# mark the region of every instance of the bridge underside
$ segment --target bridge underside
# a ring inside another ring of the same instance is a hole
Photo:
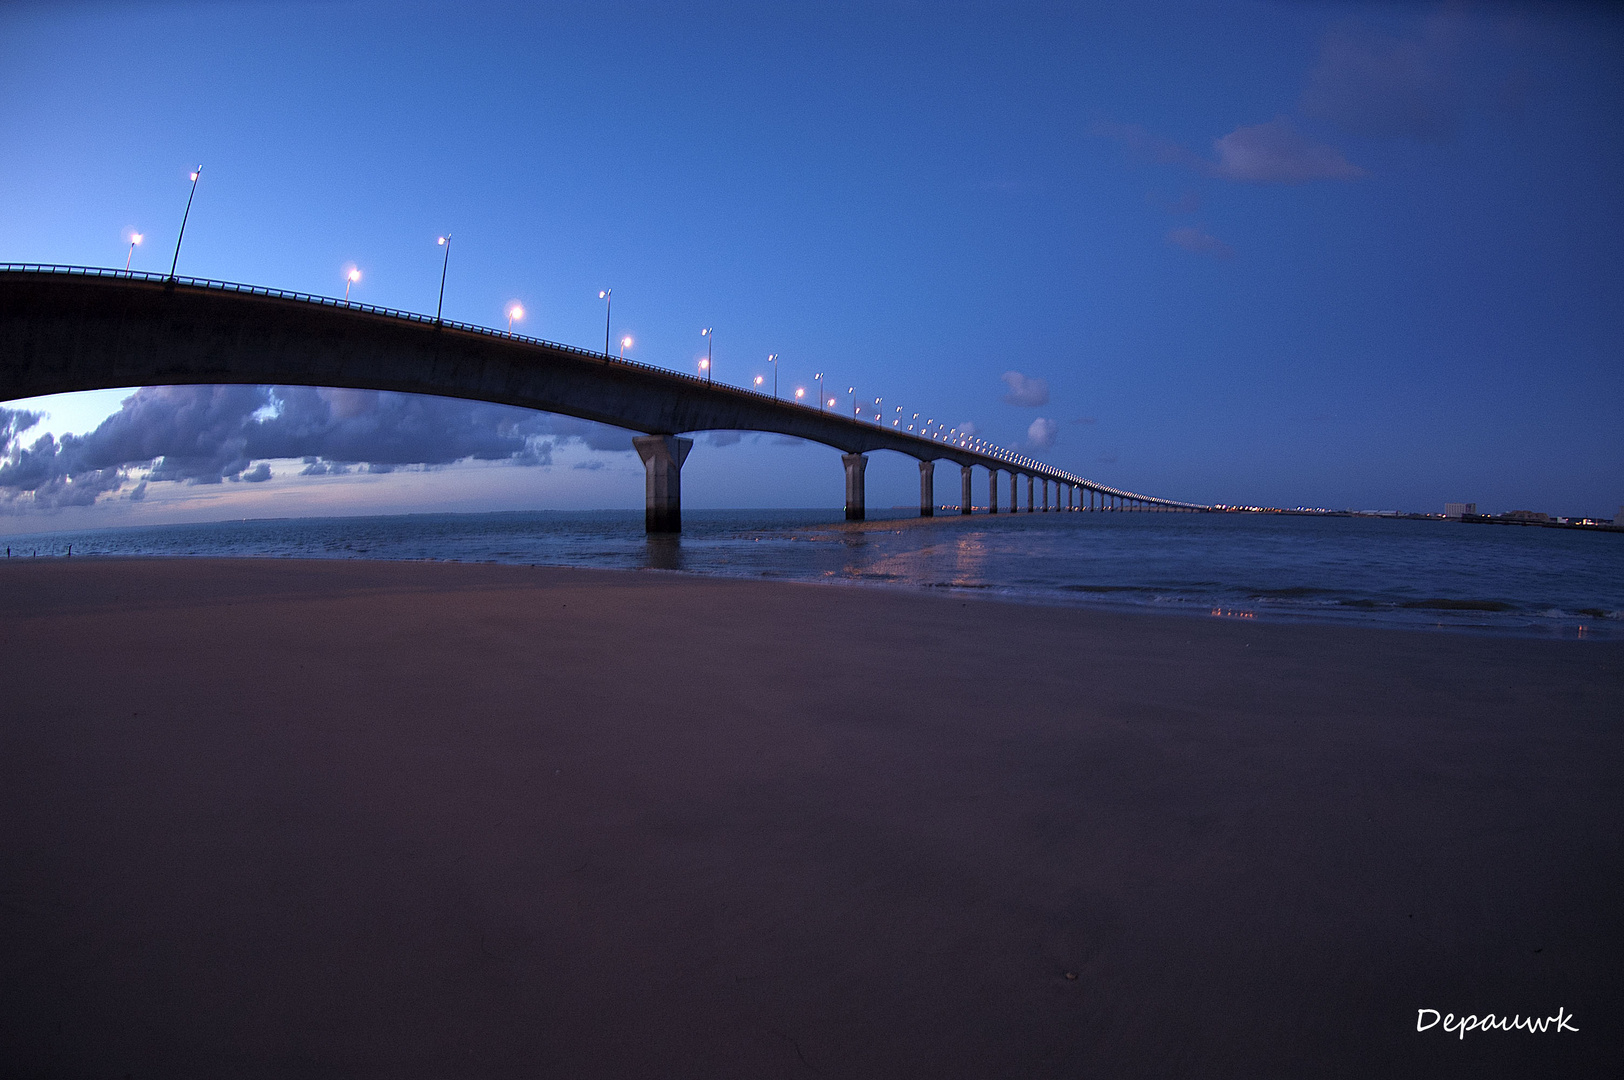
[[[933,465],[944,457],[963,468],[962,511],[971,511],[971,466],[990,470],[989,509],[996,513],[997,472],[1010,471],[1012,512],[1015,475],[1028,476],[1028,511],[1032,512],[1031,483],[1042,478],[1046,511],[1050,481],[1100,498],[1125,498],[1076,477],[1061,476],[1034,462],[1019,464],[894,429],[578,349],[415,316],[239,287],[168,281],[138,275],[0,270],[0,400],[135,385],[230,384],[329,386],[467,398],[568,415],[645,433],[632,441],[648,471],[646,524],[650,532],[680,531],[680,473],[693,442],[679,434],[710,430],[767,431],[828,445],[844,453],[848,519],[863,519],[865,454],[880,449],[896,450],[921,461],[921,513],[933,513]]]

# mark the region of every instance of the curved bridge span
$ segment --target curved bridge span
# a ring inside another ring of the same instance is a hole
[[[999,474],[1008,475],[1009,509],[1018,510],[1019,479],[1026,478],[1028,512],[1039,509],[1034,488],[1042,484],[1041,510],[1049,510],[1050,484],[1055,486],[1055,510],[1138,509],[1205,511],[1208,507],[1115,489],[1009,451],[930,437],[579,348],[411,313],[233,283],[78,267],[0,263],[0,400],[135,385],[228,384],[297,385],[383,390],[482,400],[586,419],[645,433],[631,441],[647,467],[647,529],[652,532],[680,531],[680,470],[693,441],[681,434],[723,429],[771,432],[824,444],[842,451],[846,474],[846,517],[858,521],[864,517],[864,472],[871,450],[892,450],[919,459],[922,515],[934,514],[934,466],[944,459],[961,465],[962,513],[971,510],[973,469],[988,471],[989,511],[998,512]]]

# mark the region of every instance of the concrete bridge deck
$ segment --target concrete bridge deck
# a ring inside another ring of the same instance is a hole
[[[680,530],[680,469],[693,442],[682,434],[715,430],[762,430],[839,448],[845,465],[847,518],[863,518],[866,454],[881,449],[907,454],[921,462],[921,514],[934,513],[934,464],[944,459],[961,465],[962,512],[970,513],[973,468],[989,471],[989,508],[997,512],[999,473],[1009,474],[1009,509],[1016,509],[1019,476],[1027,477],[1027,510],[1038,509],[1034,487],[1042,485],[1041,509],[1049,509],[1049,484],[1055,484],[1055,508],[1082,509],[1143,509],[1201,511],[1210,507],[1118,490],[1007,450],[969,440],[949,441],[562,344],[407,312],[234,283],[79,267],[0,263],[0,401],[59,393],[136,385],[237,384],[328,386],[468,398],[563,414],[646,433],[632,440],[647,469],[647,526],[651,532]]]

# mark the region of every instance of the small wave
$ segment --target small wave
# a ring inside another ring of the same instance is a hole
[[[1515,610],[1515,605],[1503,601],[1493,600],[1465,600],[1445,598],[1432,598],[1428,599],[1404,602],[1398,606],[1408,609],[1502,612]]]
[[[1248,597],[1252,599],[1296,599],[1327,595],[1328,590],[1312,587],[1300,586],[1274,589],[1252,589],[1247,592]]]

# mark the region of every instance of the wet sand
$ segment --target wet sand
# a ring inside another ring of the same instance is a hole
[[[1106,613],[877,590],[617,572],[407,563],[71,559],[0,564],[0,1075],[161,1077],[1163,1077],[1604,1075],[1624,1047],[1624,645]],[[1549,1015],[1562,1007],[1579,1033],[1416,1033],[1417,1009]]]

